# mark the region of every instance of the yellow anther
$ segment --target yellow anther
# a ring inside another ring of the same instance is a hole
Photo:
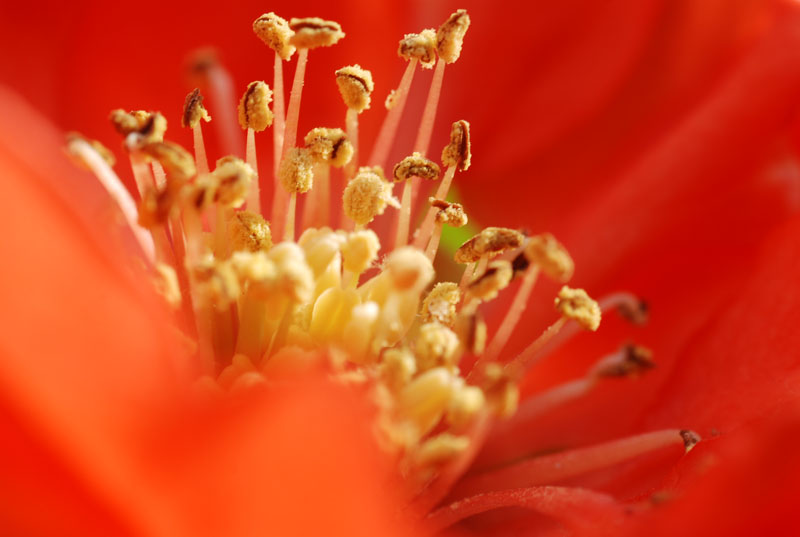
[[[436,59],[436,44],[437,40],[436,33],[433,29],[426,29],[418,34],[414,33],[406,34],[403,39],[399,41],[398,55],[407,60],[417,58],[423,68],[432,68]]]
[[[455,333],[445,326],[436,322],[424,323],[420,328],[415,347],[418,368],[421,372],[439,366],[449,367],[455,366],[458,357],[459,341]]]
[[[596,331],[600,324],[601,318],[601,311],[599,305],[582,289],[575,289],[565,286],[563,286],[555,300],[555,307],[564,317],[575,320],[585,329],[592,331]]]
[[[250,128],[257,132],[261,132],[271,125],[273,120],[273,114],[269,107],[272,101],[272,91],[266,83],[262,81],[254,81],[249,84],[239,103],[238,110],[238,117],[240,126],[244,129]]]
[[[162,166],[169,177],[179,181],[185,181],[195,176],[196,172],[195,161],[193,155],[176,143],[168,142],[157,142],[147,143],[140,148],[141,152],[158,161]]]
[[[315,17],[309,18],[292,18],[289,23],[289,27],[294,33],[290,38],[290,43],[298,48],[302,48],[311,49],[323,46],[331,46],[336,43],[345,36],[337,22],[325,20]]]
[[[246,251],[250,252],[267,251],[272,247],[271,231],[268,223],[260,214],[245,210],[246,211],[237,211],[232,214],[228,220],[227,230],[232,251]]]
[[[111,112],[110,117],[112,124],[119,133],[125,136],[135,133],[141,138],[136,143],[149,143],[162,141],[167,127],[167,121],[161,113],[157,112],[136,111],[126,112],[121,109],[116,109]]]
[[[76,132],[71,132],[66,135],[67,149],[68,153],[78,165],[85,169],[90,169],[84,161],[70,149],[72,143],[78,140],[86,143],[105,161],[108,166],[113,167],[116,163],[116,159],[113,153],[101,143],[99,141],[88,139]]]
[[[445,166],[457,166],[458,171],[465,171],[470,167],[471,161],[470,124],[464,120],[460,120],[453,123],[451,127],[450,138],[450,143],[442,150],[442,161]]]
[[[494,363],[490,363],[485,368],[483,384],[483,391],[487,401],[495,413],[499,416],[505,418],[510,417],[516,411],[519,401],[519,390],[516,384],[511,379],[508,374],[500,364]]]
[[[155,265],[155,284],[156,290],[165,300],[170,307],[177,309],[181,305],[181,292],[176,272],[172,266],[160,262]]]
[[[431,262],[423,252],[410,246],[406,246],[395,250],[389,255],[386,261],[385,271],[393,285],[395,289],[402,291],[409,290],[420,292],[433,280],[434,272]]]
[[[452,14],[439,28],[437,32],[437,51],[440,57],[447,63],[453,63],[459,58],[463,43],[464,38],[470,24],[470,18],[465,9],[459,9]]]
[[[343,265],[344,269],[355,274],[359,274],[365,271],[377,258],[377,254],[380,248],[380,243],[376,234],[371,230],[361,230],[349,234],[341,250],[343,258]]]
[[[251,252],[244,250],[234,251],[229,261],[230,266],[242,284],[247,284],[250,291],[254,291],[262,297],[268,294],[274,286],[278,276],[278,269],[274,262],[268,257],[264,251]]]
[[[452,373],[445,368],[439,367],[430,370],[420,375],[403,388],[399,395],[398,408],[400,415],[415,424],[420,434],[426,434],[438,423],[448,406],[456,385],[455,379]]]
[[[473,386],[464,386],[455,390],[447,411],[447,420],[451,425],[457,429],[462,429],[468,426],[479,412],[484,408],[486,401],[483,391],[479,387]]]
[[[369,354],[376,323],[380,315],[380,308],[377,303],[369,301],[355,306],[352,311],[350,320],[346,326],[342,333],[342,344],[344,348],[348,353],[350,360],[356,363],[363,363]]]
[[[289,26],[288,22],[274,13],[270,12],[262,15],[253,22],[253,30],[258,37],[284,60],[289,60],[294,53],[296,49],[290,42],[291,37],[293,33]]]
[[[248,193],[252,181],[255,180],[255,172],[247,163],[236,157],[228,156],[218,160],[216,169],[211,173],[218,180],[215,202],[225,207],[233,208],[240,207],[244,202]]]
[[[226,262],[215,261],[212,257],[207,257],[188,269],[198,298],[202,305],[207,306],[215,305],[222,308],[227,307],[238,299],[241,289],[238,278],[231,265]]]
[[[211,207],[214,202],[219,182],[217,178],[210,174],[202,174],[196,178],[196,180],[186,186],[182,192],[182,208],[201,212]]]
[[[359,225],[365,225],[372,221],[377,215],[383,214],[387,204],[396,206],[397,202],[391,196],[392,185],[384,180],[370,168],[362,168],[356,176],[349,182],[344,191],[343,198],[343,208],[346,216]]]
[[[507,287],[513,276],[513,270],[510,262],[505,260],[491,262],[485,271],[469,284],[469,292],[477,298],[486,301],[496,298],[500,291]]]
[[[348,108],[357,111],[359,113],[370,107],[371,95],[374,90],[374,83],[372,77],[371,72],[362,68],[359,64],[343,67],[335,72],[337,84],[345,104]]]
[[[179,181],[168,181],[165,187],[160,190],[154,187],[148,187],[144,192],[138,208],[139,216],[138,220],[140,225],[149,229],[159,226],[165,225],[170,217],[174,215],[179,205],[180,197],[182,194],[185,184]]]
[[[567,281],[571,278],[574,271],[574,264],[572,259],[566,249],[549,233],[544,233],[530,238],[524,252],[528,261],[537,264],[546,275],[551,278],[562,283]]]
[[[456,252],[454,258],[457,263],[470,263],[475,262],[485,255],[496,255],[510,249],[518,248],[522,243],[524,236],[519,232],[508,228],[488,227],[483,230],[460,246]]]
[[[306,136],[304,140],[306,146],[315,162],[327,163],[335,167],[341,167],[349,163],[353,156],[354,152],[354,148],[343,130],[338,128],[313,128]]]
[[[432,206],[439,209],[435,216],[435,221],[440,224],[445,224],[454,227],[463,227],[468,223],[468,219],[467,215],[464,211],[462,205],[457,203],[452,203],[432,198],[428,198]]]
[[[451,328],[455,325],[456,317],[456,307],[461,299],[461,295],[458,285],[452,282],[441,282],[436,284],[426,297],[423,302],[421,314],[422,321],[428,323],[434,321]]]
[[[405,181],[413,177],[418,177],[431,180],[439,179],[440,170],[439,166],[434,162],[423,157],[420,153],[414,152],[412,155],[405,158],[394,166],[393,172],[394,182],[400,182]]]
[[[281,162],[279,170],[279,177],[284,188],[291,193],[304,193],[310,190],[313,185],[313,161],[310,150],[303,148],[292,148]]]
[[[382,379],[390,389],[395,392],[400,390],[410,382],[417,370],[415,355],[405,348],[392,348],[385,351],[382,355],[382,362],[380,366],[380,374]]]
[[[467,450],[470,443],[469,438],[465,436],[456,436],[449,433],[442,433],[425,441],[413,454],[413,462],[415,466],[420,467],[438,466],[443,464]]]
[[[352,309],[359,304],[358,294],[353,290],[344,290],[337,286],[333,286],[321,293],[314,303],[311,321],[309,327],[309,333],[316,342],[338,341],[341,337],[343,330],[350,319]]]
[[[340,232],[334,232],[328,228],[318,229],[311,228],[305,231],[298,241],[298,244],[304,252],[306,261],[314,273],[315,277],[319,277],[328,267],[331,262],[340,251],[342,246],[346,240],[344,234]]]
[[[181,122],[181,126],[193,128],[201,121],[209,122],[211,118],[203,104],[204,98],[199,89],[197,87],[186,96]]]

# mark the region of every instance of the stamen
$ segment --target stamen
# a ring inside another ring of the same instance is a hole
[[[392,185],[383,179],[372,168],[361,168],[356,177],[349,182],[343,194],[343,208],[346,216],[353,221],[361,228],[372,221],[376,216],[382,214],[388,204],[396,204],[391,195]]]
[[[389,108],[383,122],[368,162],[374,166],[386,167],[390,151],[393,146],[400,120],[404,110],[418,61],[416,58],[412,58],[408,64],[397,89],[394,93],[393,102],[393,106]]]
[[[230,103],[236,102],[236,97],[234,85],[231,75],[220,63],[215,52],[210,49],[204,49],[195,53],[190,60],[190,71],[206,85],[210,93],[210,101],[216,118],[215,123],[224,154],[241,155],[241,148],[237,126],[236,114]]]
[[[564,286],[560,291],[555,301],[555,307],[564,317],[575,320],[584,328],[591,331],[596,331],[599,326],[601,318],[601,311],[599,305],[593,300],[588,295],[583,289],[574,289]]]
[[[138,224],[138,214],[135,202],[128,191],[99,152],[83,139],[72,135],[67,142],[68,151],[86,165],[95,175],[119,208],[128,226],[141,248],[145,258],[151,265],[155,263],[155,247],[152,238],[148,232]]]
[[[229,256],[228,233],[226,228],[228,221],[232,219],[233,209],[241,206],[248,197],[248,193],[257,179],[256,173],[249,165],[235,157],[225,157],[217,162],[217,166],[212,175],[218,180],[214,200],[217,204],[215,239],[214,251],[218,259],[224,259]]]
[[[508,286],[513,275],[513,271],[510,262],[505,260],[491,261],[486,270],[468,285],[468,290],[471,296],[484,302],[492,300],[497,297],[500,291]]]
[[[380,245],[377,235],[372,230],[362,230],[349,233],[346,241],[342,246],[341,250],[343,265],[345,272],[343,279],[343,287],[357,288],[359,276],[376,260]]]
[[[466,10],[460,9],[450,15],[450,17],[439,28],[437,32],[437,50],[439,57],[448,63],[454,63],[459,58],[463,44],[463,40],[471,22]]]
[[[192,129],[195,154],[195,163],[199,174],[204,174],[209,172],[209,167],[207,159],[201,124],[201,120],[208,122],[212,119],[203,105],[203,97],[197,87],[193,91],[188,94],[185,100],[181,124]]]
[[[160,113],[156,112],[134,111],[127,113],[120,109],[116,109],[111,112],[110,119],[111,123],[119,133],[126,137],[132,134],[140,135],[138,139],[143,143],[159,142],[163,140],[164,134],[167,128],[167,123],[165,118]]]
[[[435,230],[426,249],[426,256],[433,261],[437,251],[443,227],[446,224],[456,228],[465,226],[468,222],[468,218],[461,205],[456,203],[450,203],[438,200],[434,198],[428,198],[433,208],[439,209],[435,217]]]
[[[247,131],[246,160],[256,175],[250,190],[247,200],[248,207],[256,213],[260,213],[260,193],[255,138],[254,132],[261,132],[273,124],[273,114],[269,107],[272,100],[272,92],[268,85],[262,81],[255,81],[250,83],[240,101],[238,109],[238,117],[240,126]]]
[[[294,237],[295,210],[297,193],[304,193],[310,190],[313,184],[313,161],[309,149],[299,148],[291,148],[283,160],[278,174],[285,190],[290,193],[290,199],[286,217],[286,222],[284,230],[284,240],[293,241]]]
[[[455,325],[456,317],[456,307],[461,299],[461,294],[456,284],[452,282],[440,282],[435,285],[423,302],[421,314],[421,318],[423,322],[438,322],[445,326],[452,327]]]
[[[356,65],[343,67],[335,72],[336,79],[338,87],[347,108],[345,122],[348,136],[353,147],[353,156],[345,171],[346,181],[352,178],[358,166],[359,152],[359,127],[358,118],[359,114],[370,107],[371,97],[374,87],[371,72]]]
[[[432,29],[426,29],[418,34],[406,34],[399,44],[398,51],[398,55],[406,60],[410,60],[414,59],[418,60],[423,68],[430,69],[433,67],[436,59],[436,32]]]
[[[393,172],[395,182],[404,182],[400,213],[398,217],[398,223],[395,247],[400,247],[405,245],[408,240],[409,227],[412,199],[412,186],[414,177],[420,177],[431,180],[438,179],[440,172],[439,166],[434,162],[424,158],[420,153],[415,152],[410,156],[405,158],[399,163],[395,165]]]
[[[233,213],[228,221],[228,235],[232,252],[241,251],[253,252],[264,251],[268,251],[272,246],[272,239],[269,224],[260,214],[249,211],[237,211]]]
[[[253,23],[253,31],[268,47],[272,49],[281,60],[288,61],[296,50],[294,45],[290,42],[293,34],[288,22],[273,12],[269,12],[258,17]]]
[[[146,155],[157,160],[165,170],[169,177],[179,181],[187,181],[197,174],[194,158],[191,154],[178,144],[166,141],[164,142],[158,142],[148,143],[140,148],[140,151]]]

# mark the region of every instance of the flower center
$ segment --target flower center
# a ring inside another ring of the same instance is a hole
[[[124,138],[138,190],[138,205],[122,186],[98,145],[75,135],[69,139],[68,149],[97,175],[117,203],[151,267],[158,288],[195,343],[204,387],[220,391],[248,389],[285,370],[321,364],[336,381],[366,387],[377,409],[375,428],[378,443],[397,458],[399,469],[419,492],[440,481],[444,491],[464,472],[483,441],[491,419],[510,416],[518,409],[518,383],[529,369],[580,329],[595,331],[604,312],[616,308],[634,323],[644,320],[644,304],[624,292],[595,302],[584,290],[563,286],[554,301],[559,318],[517,356],[504,353],[540,274],[565,284],[573,274],[573,262],[565,248],[550,234],[528,236],[514,229],[486,227],[454,251],[454,261],[466,266],[460,282],[439,281],[434,268],[443,228],[467,225],[465,207],[446,200],[457,174],[468,172],[471,163],[470,126],[466,120],[455,120],[438,164],[429,152],[444,68],[458,59],[470,21],[466,11],[458,10],[438,29],[404,36],[398,54],[409,62],[401,81],[386,99],[387,115],[368,159],[359,151],[358,116],[371,106],[374,87],[371,72],[353,64],[334,72],[344,105],[344,128],[314,127],[299,143],[297,133],[305,69],[311,50],[332,45],[345,36],[337,23],[314,18],[285,20],[270,12],[254,21],[254,31],[275,53],[274,88],[259,80],[247,85],[238,107],[239,126],[246,131],[245,159],[227,156],[208,166],[202,126],[212,119],[197,88],[186,97],[182,125],[193,130],[194,154],[165,139],[166,122],[160,113],[113,111],[111,121]],[[526,402],[526,409],[551,407],[582,395],[605,378],[634,375],[652,366],[648,350],[630,346],[599,362],[580,383]],[[411,154],[388,169],[388,161],[416,69],[436,67]],[[497,331],[489,337],[480,308],[519,279],[516,294]],[[215,61],[196,66],[203,75],[212,101],[230,102],[230,78]],[[273,170],[259,168],[254,137],[271,127],[273,136]],[[414,232],[410,226],[422,181],[439,181]],[[369,228],[374,219],[388,210],[394,211],[396,233],[382,238]],[[284,111],[283,64],[297,52],[297,65],[288,104]],[[231,131],[232,112],[216,114],[223,138]],[[272,191],[272,210],[261,208],[261,190]],[[342,177],[344,188],[336,193],[332,177]],[[342,199],[340,210],[330,211],[331,199]],[[399,200],[392,192],[396,183],[403,183]]]

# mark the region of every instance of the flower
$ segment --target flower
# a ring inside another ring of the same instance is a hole
[[[745,59],[720,80],[718,90],[713,92],[700,111],[673,129],[665,129],[667,142],[653,152],[634,170],[622,175],[603,197],[602,202],[581,202],[574,211],[563,196],[564,205],[550,209],[560,217],[549,221],[564,226],[562,238],[578,260],[578,277],[588,287],[611,291],[621,285],[647,295],[667,322],[654,321],[650,336],[657,349],[662,371],[675,371],[672,381],[652,397],[652,404],[647,404],[647,392],[655,392],[650,381],[612,393],[600,393],[601,397],[590,401],[597,409],[579,408],[581,418],[568,420],[573,426],[566,432],[563,427],[542,426],[536,431],[540,441],[557,439],[571,445],[610,438],[622,432],[641,430],[658,425],[673,425],[676,418],[692,420],[687,426],[698,427],[705,433],[715,426],[721,426],[724,432],[789,395],[785,387],[775,388],[775,372],[793,371],[792,361],[758,361],[765,373],[757,387],[739,408],[730,410],[713,401],[719,394],[752,380],[753,376],[739,373],[755,351],[762,352],[765,358],[776,358],[772,350],[791,352],[791,346],[781,347],[791,341],[789,333],[783,333],[791,319],[791,309],[769,326],[776,329],[779,337],[769,339],[769,345],[763,345],[759,337],[766,329],[747,309],[761,303],[761,311],[769,311],[772,301],[760,302],[766,295],[773,297],[793,287],[791,280],[765,294],[762,274],[782,274],[787,277],[791,259],[773,259],[774,253],[784,251],[784,241],[791,243],[792,224],[778,228],[770,242],[761,247],[761,237],[777,226],[793,208],[786,203],[785,188],[775,189],[776,178],[786,177],[785,169],[754,164],[750,159],[753,154],[762,156],[769,144],[785,134],[788,122],[782,119],[791,108],[786,104],[793,82],[783,63],[774,59],[775,51],[786,49],[785,43],[793,38],[794,18],[775,24],[757,32],[762,38],[751,37],[743,43]],[[131,414],[131,402],[124,391],[122,398],[110,390],[120,385],[112,379],[121,376],[146,381],[146,386],[131,386],[132,392],[170,393],[170,389],[160,389],[161,383],[170,383],[163,369],[166,356],[173,353],[168,347],[166,335],[160,335],[168,323],[148,318],[151,308],[145,308],[147,315],[129,304],[149,300],[146,294],[140,295],[116,280],[125,274],[109,276],[106,264],[115,262],[100,259],[84,232],[75,231],[76,224],[71,218],[68,225],[55,217],[64,213],[54,201],[37,193],[52,187],[38,186],[49,181],[40,178],[30,183],[12,184],[14,190],[2,212],[11,221],[25,221],[25,215],[36,215],[37,229],[48,231],[48,239],[63,237],[62,248],[40,253],[32,251],[31,244],[40,244],[42,240],[33,233],[16,235],[8,250],[25,254],[4,274],[9,282],[51,283],[35,290],[40,303],[32,302],[28,295],[12,302],[28,306],[7,324],[18,343],[12,350],[17,359],[12,361],[15,383],[8,386],[10,409],[7,430],[15,432],[14,438],[27,438],[18,431],[23,428],[30,443],[18,449],[17,454],[33,447],[41,449],[40,437],[44,435],[49,442],[59,442],[50,449],[59,454],[53,473],[68,475],[62,480],[73,488],[64,488],[71,493],[77,489],[69,471],[74,469],[76,460],[83,463],[77,466],[89,474],[79,481],[78,491],[90,499],[100,498],[114,515],[97,522],[105,524],[122,524],[127,531],[168,531],[188,522],[169,514],[206,505],[191,495],[182,496],[185,475],[179,470],[170,477],[171,464],[191,450],[179,448],[191,445],[198,437],[207,439],[208,431],[215,429],[204,424],[200,431],[187,427],[188,432],[180,430],[176,440],[171,436],[166,457],[153,432],[139,422],[143,416],[132,415],[130,424],[126,418]],[[689,236],[698,229],[708,230],[709,216],[691,218],[677,216],[664,221],[653,222],[648,213],[655,207],[707,207],[710,195],[717,193],[720,185],[733,181],[732,173],[743,170],[736,178],[741,190],[718,202],[719,207],[709,212],[727,225],[724,234],[709,230],[699,236]],[[23,321],[40,316],[41,304],[59,303],[59,310],[46,310],[56,315],[64,304],[87,304],[83,309],[94,313],[95,317],[80,319],[91,326],[89,333],[80,330],[74,321],[65,328],[63,316],[41,319],[42,325],[62,327],[52,341],[41,341]],[[146,479],[134,479],[139,466],[121,473],[127,462],[116,460],[130,443],[137,444],[133,459],[143,459],[153,465],[147,474],[166,481],[160,492],[147,489]],[[29,157],[21,159],[15,156],[4,161],[6,173],[13,177],[31,176],[19,169],[21,160],[28,169],[31,162],[36,162],[41,175],[63,174],[61,165]],[[549,371],[538,371],[530,389],[546,385],[559,375],[564,378],[571,367],[585,366],[577,360],[552,359]],[[759,103],[757,120],[745,113],[751,108],[739,106],[742,90],[750,87],[767,88],[775,91]],[[746,293],[731,298],[731,292],[747,279],[747,266],[730,268],[733,261],[748,254],[760,267]],[[738,352],[732,365],[728,356],[732,351],[723,337],[731,327],[734,334],[751,332],[749,337],[740,340],[753,346],[744,357]],[[108,430],[110,417],[119,421],[113,429],[112,443],[79,443],[85,432],[91,440],[98,430]],[[116,490],[116,494],[107,496],[104,489],[98,492],[98,483],[108,477],[111,473],[115,483],[134,483],[128,490]],[[696,141],[700,136],[707,145],[703,154],[709,160],[682,160],[697,145]],[[639,415],[629,412],[611,413],[609,409],[619,409],[633,400],[647,413]],[[18,360],[24,353],[47,358],[42,367],[31,369],[32,364]],[[751,209],[750,218],[727,214],[725,207],[733,204]],[[87,389],[88,397],[76,408],[67,404],[79,387]],[[99,334],[104,336],[96,346],[107,351],[102,355],[85,352],[87,340],[94,341]],[[730,130],[742,136],[706,132],[709,125],[731,125]],[[778,71],[787,78],[771,87],[758,83]],[[512,166],[516,159],[502,153],[494,162],[509,163],[504,175],[520,169]],[[748,230],[752,235],[726,242],[719,241],[730,234],[732,230]],[[582,349],[587,357],[593,357],[587,345],[598,346],[594,343],[576,341],[570,350],[577,352]],[[178,498],[187,497],[199,503],[172,505],[168,500],[171,492]],[[130,439],[144,428],[149,433],[143,447]],[[203,526],[206,518],[187,520],[196,532],[210,529]],[[71,368],[76,362],[92,372],[91,376],[76,375]],[[225,449],[220,448],[219,459],[205,454],[199,460],[212,461],[232,457]],[[224,466],[230,475],[221,470],[212,476],[222,479],[243,470]],[[7,154],[20,155],[19,143],[6,142]],[[580,229],[591,229],[599,234],[580,240]],[[52,258],[60,269],[59,279],[55,280],[48,269],[53,266]],[[370,481],[363,483],[346,490],[369,491]],[[103,360],[109,354],[120,355],[113,367]],[[715,366],[710,372],[704,356],[716,356]],[[87,379],[105,389],[97,392],[84,385]],[[155,513],[144,522],[133,515],[143,512]],[[319,441],[328,442],[334,435],[319,431]],[[753,464],[752,460],[732,455],[737,464]],[[35,155],[50,154],[40,144],[34,147]],[[164,504],[154,506],[155,500],[147,501],[148,494],[164,500]],[[8,286],[9,296],[16,297],[21,288]],[[705,389],[710,379],[719,379],[714,390]],[[98,308],[99,295],[110,302],[105,308]],[[697,250],[713,243],[718,248],[711,252]],[[93,252],[88,261],[73,252]],[[630,233],[631,229],[643,226],[649,233]],[[783,163],[791,162],[785,150],[779,153]],[[141,403],[146,406],[159,404],[158,397]],[[584,266],[592,266],[591,274],[580,274]],[[104,413],[87,412],[87,408],[100,407]],[[127,337],[117,331],[120,324],[126,328]],[[677,178],[667,190],[665,176],[669,179]],[[720,304],[732,304],[729,310],[720,311]],[[235,502],[222,502],[226,508],[236,507]],[[36,342],[36,346],[20,347],[20,343]],[[607,416],[625,416],[611,423]],[[622,148],[620,160],[631,156]],[[120,365],[135,366],[134,370],[119,369]],[[21,124],[29,125],[33,120],[26,116]],[[546,135],[559,131],[541,128]],[[552,421],[564,422],[563,416],[555,416]],[[565,142],[562,151],[575,148]],[[670,379],[668,374],[661,373],[662,382]],[[689,513],[691,517],[704,521],[697,513]],[[675,364],[672,357],[681,355],[681,361]],[[530,197],[519,196],[520,200],[530,203]],[[589,425],[595,423],[595,427],[576,427],[575,424]],[[775,429],[781,430],[787,426],[779,422]],[[49,373],[43,380],[39,374],[43,370]],[[686,254],[691,254],[692,264],[686,262]],[[789,64],[793,56],[787,53],[785,60]],[[187,471],[195,466],[187,463],[183,468]],[[263,472],[275,471],[274,467],[267,466]],[[755,169],[765,169],[761,174],[751,173]],[[523,214],[518,210],[510,210],[508,214]],[[726,149],[732,146],[739,150],[732,153]],[[149,360],[137,363],[144,354]],[[727,439],[724,435],[716,443],[721,444]],[[114,317],[113,325],[109,326],[109,315]],[[149,334],[154,334],[155,343],[150,342]],[[120,405],[107,406],[117,399]],[[80,495],[70,495],[79,503]],[[620,45],[620,50],[627,51],[627,45]],[[607,419],[592,419],[599,414]],[[706,448],[701,444],[694,453]],[[764,159],[771,165],[776,159]],[[550,429],[562,429],[551,435]],[[152,455],[157,446],[160,455]],[[330,499],[334,494],[326,494],[323,498]],[[120,312],[127,312],[126,317],[119,317]],[[790,435],[779,437],[792,441]],[[51,413],[63,405],[61,412]],[[598,138],[585,134],[591,141]],[[59,229],[60,235],[49,235]],[[644,238],[652,244],[641,244]],[[770,439],[772,431],[763,435]],[[647,12],[638,14],[646,19]],[[548,181],[556,186],[560,181]],[[663,255],[666,249],[673,255]],[[13,504],[25,506],[24,501]],[[731,111],[743,110],[739,115]],[[143,411],[144,417],[153,415]],[[363,500],[372,496],[365,493]],[[99,518],[96,510],[91,515]],[[698,335],[698,326],[704,327]]]

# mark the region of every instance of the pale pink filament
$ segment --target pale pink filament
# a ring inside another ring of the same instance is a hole
[[[379,166],[386,169],[386,164],[395,139],[400,119],[401,118],[405,107],[408,94],[412,83],[418,60],[414,57],[408,64],[395,95],[395,104],[388,112],[382,125],[368,162],[373,166]]]

